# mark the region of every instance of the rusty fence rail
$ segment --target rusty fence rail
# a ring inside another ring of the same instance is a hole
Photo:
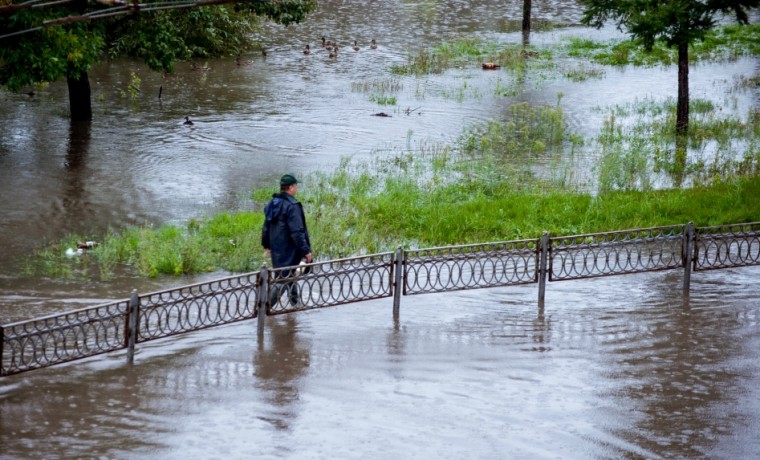
[[[128,362],[132,363],[136,344],[202,329],[257,318],[259,333],[263,333],[266,317],[377,299],[393,297],[393,315],[398,315],[401,295],[409,295],[538,283],[538,303],[543,306],[546,282],[552,282],[683,268],[683,290],[688,294],[691,272],[760,265],[760,222],[695,228],[692,224],[579,235],[551,237],[546,233],[535,239],[396,251],[276,269],[263,268],[258,271],[141,295],[134,291],[128,299],[101,305],[0,326],[0,377],[126,349]]]

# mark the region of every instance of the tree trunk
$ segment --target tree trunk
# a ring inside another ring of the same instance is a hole
[[[676,146],[674,158],[674,178],[676,185],[680,187],[683,183],[685,175],[687,159],[688,137],[689,111],[689,81],[688,76],[689,72],[688,43],[680,43],[678,49],[678,94],[676,120]]]
[[[678,95],[676,121],[676,132],[677,136],[684,136],[688,133],[689,111],[689,70],[688,43],[680,43],[678,49]]]
[[[529,38],[531,25],[530,20],[531,14],[532,0],[523,0],[523,9],[522,30],[523,46],[529,44]]]
[[[86,72],[82,72],[78,78],[67,77],[69,96],[71,120],[74,122],[79,121],[92,121],[91,93],[88,75]]]

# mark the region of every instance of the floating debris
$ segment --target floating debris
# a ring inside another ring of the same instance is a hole
[[[76,242],[76,248],[68,248],[65,253],[66,257],[80,256],[84,254],[87,250],[96,247],[99,243],[92,241],[88,241],[84,242]]]

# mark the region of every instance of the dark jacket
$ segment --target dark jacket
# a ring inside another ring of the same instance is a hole
[[[271,250],[272,264],[273,268],[298,265],[304,256],[311,252],[309,236],[302,205],[292,196],[286,193],[273,194],[271,201],[264,207],[265,221],[263,225],[261,243],[264,248]]]

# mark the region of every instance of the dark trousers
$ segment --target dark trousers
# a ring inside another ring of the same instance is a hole
[[[275,281],[271,287],[270,298],[270,305],[275,306],[286,291],[289,295],[290,306],[294,306],[297,305],[300,298],[300,290],[295,280],[284,282],[277,282],[277,280],[284,278],[288,278],[295,274],[290,271],[283,271],[276,276]]]

